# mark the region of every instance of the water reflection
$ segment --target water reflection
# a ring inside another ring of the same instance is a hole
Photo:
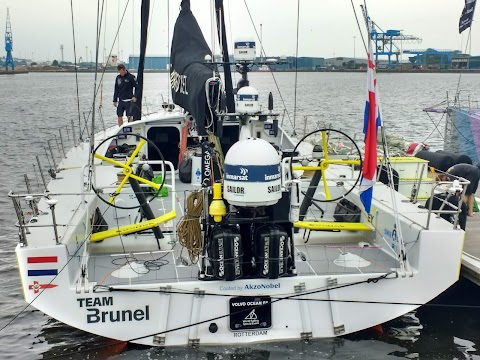
[[[406,355],[408,350],[399,345],[390,344],[379,337],[374,333],[367,331],[341,338],[321,339],[305,342],[295,341],[264,344],[254,344],[243,347],[211,346],[195,348],[185,347],[163,348],[153,348],[124,343],[96,336],[72,328],[51,319],[39,335],[34,345],[38,353],[42,354],[44,359],[57,358],[57,357],[76,360],[85,359],[117,359],[134,360],[176,359],[237,360],[258,360],[277,359],[281,360],[326,359],[369,359],[373,360],[390,359],[398,359],[400,355]]]
[[[430,359],[434,360],[451,359],[461,359],[480,360],[480,354],[477,348],[480,341],[480,307],[449,307],[444,305],[480,305],[480,288],[463,278],[460,282],[436,299],[430,304],[383,325],[381,331],[377,328],[364,331],[342,337],[329,339],[319,339],[308,342],[293,341],[264,344],[254,344],[242,347],[213,346],[194,348],[185,347],[165,348],[153,348],[119,342],[92,335],[72,328],[50,319],[37,337],[37,341],[33,345],[37,353],[42,354],[44,359],[60,356],[72,360],[89,359],[155,360],[165,359],[248,360],[265,360],[269,359],[290,360],[325,359],[359,360],[410,359]]]
[[[308,344],[292,342],[235,347],[158,349],[117,342],[82,332],[45,317],[39,313],[28,310],[0,334],[1,358],[20,360],[60,356],[64,359],[243,359],[404,359],[479,359],[480,329],[480,308],[441,308],[425,306],[413,313],[383,325],[383,334],[366,331],[340,338],[316,340]],[[2,79],[3,100],[2,116],[9,120],[4,122],[3,163],[9,168],[9,176],[4,177],[0,186],[0,193],[5,194],[11,189],[24,183],[23,172],[32,172],[35,155],[40,154],[42,165],[47,166],[46,157],[40,153],[49,138],[77,117],[76,94],[72,87],[72,74],[57,74],[40,73]],[[442,147],[442,130],[434,132],[436,125],[423,114],[422,108],[443,100],[445,92],[457,88],[458,74],[379,74],[382,92],[383,114],[388,132],[405,136],[414,141],[425,141],[425,134],[433,133],[427,142],[434,147]],[[299,78],[297,118],[297,125],[303,133],[303,118],[316,113],[315,119],[334,124],[341,128],[362,126],[364,99],[364,74],[316,73],[300,73]],[[4,255],[0,263],[0,271],[2,280],[0,326],[4,325],[25,307],[20,287],[13,250],[17,235],[14,212],[10,200],[4,197],[0,199],[0,221],[3,231],[0,237],[0,252]],[[463,279],[459,284],[435,301],[480,306],[480,288]],[[168,92],[168,74],[149,74],[144,84],[149,110],[159,109]],[[296,74],[290,73],[275,75],[289,112],[293,114],[293,80]],[[90,87],[93,81],[93,74],[79,74],[81,112],[88,111],[91,105]],[[270,74],[251,73],[251,79],[264,98],[275,87]],[[478,89],[480,74],[465,74],[462,78],[462,88]],[[33,108],[40,108],[48,103],[48,116],[34,116]],[[117,122],[112,109],[105,112],[105,121],[110,125]],[[278,91],[274,90],[276,110],[283,112]],[[115,74],[107,74],[106,83],[113,83]],[[42,181],[32,175],[32,182],[38,185]],[[292,120],[285,116],[284,124],[289,125]],[[32,81],[36,84],[35,91],[30,91]],[[164,89],[159,89],[159,84],[165,84]],[[38,94],[46,95],[40,101]],[[29,126],[24,126],[26,119]]]
[[[270,359],[287,360],[321,359],[365,359],[378,360],[399,358],[390,355],[391,353],[406,351],[400,347],[374,340],[366,341],[355,341],[342,338],[337,338],[333,339],[324,339],[312,341],[308,343],[300,342],[288,342],[252,345],[240,348],[213,347],[209,347],[194,349],[176,348],[139,350],[133,350],[121,355],[113,357],[112,359],[135,359],[144,360],[177,359],[214,360],[265,360]]]

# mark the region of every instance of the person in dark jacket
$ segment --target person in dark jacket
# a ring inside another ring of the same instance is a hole
[[[447,179],[449,174],[454,175],[454,176],[468,180],[470,183],[467,187],[465,194],[465,201],[468,205],[468,216],[473,216],[473,209],[475,193],[476,193],[480,179],[480,170],[479,166],[462,163],[453,166],[447,170]],[[452,182],[455,178],[452,177],[448,179]]]
[[[119,64],[117,67],[119,74],[116,78],[115,83],[113,102],[114,105],[117,109],[118,122],[118,126],[121,126],[123,123],[123,114],[125,113],[130,123],[132,120],[132,109],[133,105],[132,103],[136,102],[136,98],[134,94],[134,89],[136,95],[137,89],[137,82],[134,75],[128,72],[123,64]]]

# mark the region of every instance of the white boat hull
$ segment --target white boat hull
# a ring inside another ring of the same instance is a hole
[[[163,225],[166,234],[159,247],[153,235],[144,234],[115,236],[99,242],[89,241],[90,223],[94,210],[100,207],[110,225],[129,225],[137,215],[137,210],[109,213],[91,190],[84,193],[76,191],[84,188],[89,146],[85,144],[73,148],[59,166],[63,170],[48,184],[50,195],[60,200],[56,206],[57,241],[52,226],[52,209],[42,197],[38,205],[41,214],[26,224],[26,232],[16,251],[25,299],[28,303],[50,316],[73,327],[105,337],[148,345],[168,346],[241,344],[272,341],[332,337],[356,332],[396,318],[428,302],[449,287],[459,278],[464,232],[414,204],[398,193],[392,198],[390,189],[382,184],[375,185],[371,219],[362,218],[368,231],[312,231],[308,236],[302,231],[294,235],[292,256],[297,267],[287,276],[271,279],[256,276],[229,281],[215,280],[207,275],[199,277],[199,265],[181,265],[181,248],[175,238],[176,220]],[[118,168],[97,164],[96,186],[109,193],[116,188]],[[178,198],[183,190],[178,190],[168,198],[155,200],[153,208],[181,212],[183,201]],[[407,250],[405,255],[399,255],[399,243],[395,233],[394,202]],[[181,123],[181,115],[168,115],[164,121],[170,129]],[[265,131],[261,134],[286,145],[287,135],[274,136]],[[115,127],[97,136],[97,143],[119,130]],[[333,212],[336,204],[328,203],[325,207],[325,221]],[[354,189],[348,197],[358,203],[358,189]],[[132,125],[134,131],[141,130],[147,120]],[[332,192],[342,188],[334,182],[330,184]]]
[[[58,256],[58,268],[62,268],[67,259],[64,246],[56,246],[45,250],[16,248],[27,302],[43,312],[73,327],[102,336],[149,345],[175,346],[193,344],[211,345],[252,343],[269,341],[332,337],[347,334],[377,325],[398,317],[429,301],[457,281],[460,257],[452,258],[451,253],[461,254],[463,242],[443,238],[438,233],[430,232],[419,240],[421,264],[413,275],[397,276],[392,272],[384,278],[380,273],[367,274],[300,276],[272,280],[266,279],[248,279],[231,282],[219,281],[201,281],[115,286],[113,291],[89,283],[87,293],[83,287],[79,292],[71,283],[69,271],[62,271],[53,283],[58,286],[37,291],[29,288],[33,278],[28,275],[28,257],[41,255]],[[230,328],[230,299],[243,296],[271,298],[271,327],[235,331]],[[51,277],[36,277],[41,284],[48,283]],[[439,262],[434,259],[442,257],[446,261]]]

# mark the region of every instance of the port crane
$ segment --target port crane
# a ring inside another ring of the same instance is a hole
[[[388,68],[395,68],[399,61],[399,56],[402,52],[403,43],[421,43],[422,39],[416,36],[403,34],[402,30],[390,30],[384,31],[369,17],[367,12],[363,5],[360,5],[369,33],[369,37],[375,44],[375,62],[378,67],[379,56],[387,56],[388,60],[387,64]],[[395,61],[392,63],[392,56],[395,56]]]
[[[9,69],[9,66],[11,66],[11,70],[14,71],[14,64],[12,54],[13,46],[13,42],[11,26],[9,11],[8,7],[7,9],[6,29],[5,36],[5,44],[6,56],[5,63],[6,71],[10,70]]]

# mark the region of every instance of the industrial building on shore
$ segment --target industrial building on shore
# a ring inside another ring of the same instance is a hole
[[[280,57],[264,59],[258,57],[256,61],[259,63],[263,63],[273,70],[285,71],[297,69],[302,70],[319,71],[325,68],[325,59],[320,57],[300,57],[296,58],[292,56],[278,56]],[[161,55],[159,56],[147,56],[145,59],[145,69],[152,70],[169,70],[170,57]],[[133,69],[138,68],[139,60],[139,56],[129,55],[128,68]],[[254,65],[251,70],[262,70],[261,66]],[[234,63],[233,57],[229,60]]]
[[[405,60],[388,64],[388,60],[378,59],[377,68],[381,70],[387,69],[404,71],[413,70],[438,70],[463,69],[480,70],[480,56],[471,56],[467,54],[463,54],[459,51],[440,51],[433,49],[422,51],[409,52],[404,55],[411,55]],[[281,71],[320,71],[345,70],[366,70],[367,58],[339,57],[326,58],[320,57],[306,57],[280,56],[266,59],[257,58],[257,62],[265,65],[253,65],[251,70],[256,71],[268,70]],[[146,56],[145,61],[145,71],[169,71],[170,57],[163,55],[157,56]],[[36,63],[29,59],[13,58],[14,66],[57,66],[61,68],[74,68],[74,64],[70,62],[57,61]],[[129,69],[134,70],[138,68],[139,56],[131,55],[126,64]],[[117,59],[114,55],[100,66],[116,71]],[[77,63],[77,68],[84,70],[95,68],[95,63],[81,61]],[[5,67],[5,57],[0,57],[0,67]],[[234,63],[233,57],[230,62]]]
[[[420,69],[480,69],[480,56],[471,56],[467,54],[463,54],[457,50],[453,51],[428,49],[421,51],[417,51],[405,53],[408,57],[406,60],[388,63],[387,59],[379,59],[376,66],[380,69],[405,70]],[[354,69],[361,70],[367,67],[367,58],[339,57],[326,58],[320,57],[307,57],[279,56],[266,59],[257,58],[257,63],[265,63],[265,66],[257,65],[252,66],[252,71],[259,71],[269,69],[276,71],[292,71],[296,69],[304,71],[350,70]],[[169,71],[169,56],[159,55],[161,56],[147,56],[145,59],[145,70]],[[139,62],[139,56],[131,55],[128,62],[128,69],[137,69]],[[230,62],[234,62],[233,57]]]

